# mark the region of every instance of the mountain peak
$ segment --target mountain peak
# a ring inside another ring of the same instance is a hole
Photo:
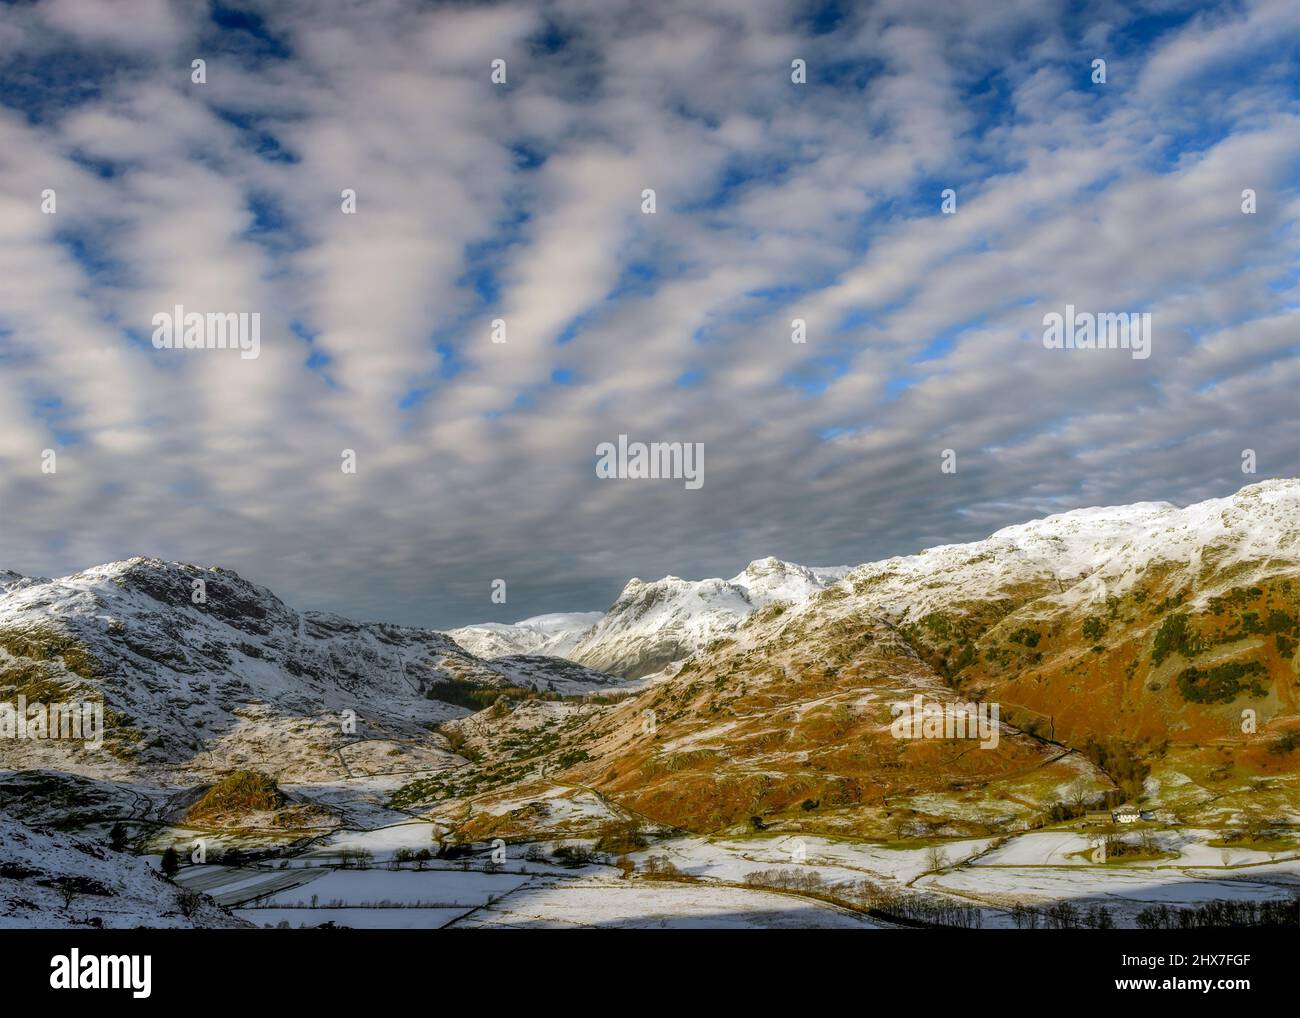
[[[848,569],[815,570],[770,556],[751,561],[740,573],[729,579],[714,577],[693,581],[670,575],[649,583],[635,577],[626,584],[615,603],[577,642],[569,656],[584,664],[634,678],[652,674],[695,652],[717,638],[731,632],[754,611],[777,602],[804,603],[846,573]]]
[[[1300,500],[1300,478],[1275,478],[1264,480],[1247,485],[1238,490],[1230,499],[1234,501],[1248,502],[1253,501]]]

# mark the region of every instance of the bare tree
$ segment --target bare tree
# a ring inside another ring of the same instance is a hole
[[[1067,802],[1075,813],[1080,815],[1086,812],[1091,790],[1089,784],[1082,776],[1074,780],[1068,787],[1066,791]]]

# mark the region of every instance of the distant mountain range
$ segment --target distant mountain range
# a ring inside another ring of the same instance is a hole
[[[500,653],[541,653],[566,657],[599,670],[638,679],[692,655],[713,640],[731,631],[754,611],[780,601],[799,605],[849,573],[849,567],[809,568],[768,557],[753,562],[731,580],[713,579],[690,581],[671,576],[649,583],[633,577],[607,612],[541,616],[509,626],[489,623],[452,630],[448,634],[464,647],[484,656],[500,647]]]

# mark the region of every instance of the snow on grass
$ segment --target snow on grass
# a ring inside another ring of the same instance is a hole
[[[316,878],[320,873],[304,868],[265,870],[218,866],[196,866],[183,869],[176,876],[176,883],[189,889],[212,896],[220,905],[228,907],[248,903],[273,893],[302,885]]]
[[[1136,831],[1119,829],[1091,834],[1063,830],[1034,832],[1020,835],[974,861],[973,865],[984,867],[1005,866],[1094,866],[1090,856],[1100,837],[1114,833],[1127,842],[1135,843],[1139,837]],[[1106,865],[1112,868],[1121,865],[1138,868],[1229,867],[1256,865],[1300,854],[1300,844],[1291,852],[1268,852],[1242,847],[1218,847],[1206,843],[1222,835],[1218,831],[1187,828],[1151,832],[1161,852],[1173,854],[1176,858],[1133,860],[1117,859]]]
[[[511,798],[487,799],[478,804],[479,809],[494,816],[499,816],[540,803],[546,804],[544,825],[538,825],[543,829],[564,829],[567,825],[582,821],[602,822],[619,819],[620,815],[599,796],[587,790],[567,786],[557,785],[538,793],[530,793]]]
[[[1077,855],[1090,849],[1093,843],[1087,835],[1068,831],[1049,831],[1023,834],[996,848],[971,863],[978,867],[997,866],[1071,865],[1092,865],[1088,859]]]
[[[309,849],[287,861],[290,867],[331,865],[340,862],[347,851],[369,851],[373,866],[385,866],[398,850],[418,851],[425,848],[433,852],[439,847],[433,837],[435,830],[445,830],[445,826],[423,820],[409,820],[401,823],[363,831],[341,831],[319,841]],[[580,799],[571,795],[576,790],[559,787],[537,798],[559,803],[558,818],[567,822],[584,817],[600,820],[607,819],[613,815],[594,797],[585,792]],[[544,863],[525,860],[526,844],[504,845],[504,866],[510,870],[527,869],[534,872],[553,871],[554,867]],[[459,868],[460,860],[435,858],[425,861],[425,868]],[[545,844],[552,847],[569,842],[590,847],[592,839],[548,839]],[[490,854],[481,848],[471,864],[479,868]],[[405,862],[404,867],[412,867],[414,862]]]
[[[1021,901],[1027,904],[1041,904],[1053,901],[1104,898],[1110,903],[1126,902],[1139,908],[1151,903],[1191,907],[1217,899],[1264,900],[1282,897],[1283,893],[1274,883],[1243,875],[1218,878],[1195,878],[1182,871],[1100,867],[1086,867],[999,868],[970,867],[920,878],[915,885],[928,890],[947,891],[978,898],[994,896],[1007,903]]]
[[[309,907],[313,898],[319,905],[340,904],[356,906],[373,906],[390,903],[404,905],[475,906],[485,904],[489,899],[512,891],[534,879],[530,876],[508,873],[490,874],[479,871],[445,870],[403,871],[369,870],[331,870],[309,884],[273,894],[263,902],[268,905]]]
[[[96,924],[105,928],[182,928],[204,926],[236,926],[240,923],[208,903],[200,903],[190,916],[183,915],[177,888],[162,877],[145,859],[113,851],[80,838],[33,829],[8,818],[0,817],[0,928],[85,928]],[[60,889],[67,887],[72,899],[66,901]]]
[[[516,892],[454,923],[455,928],[667,928],[754,929],[877,929],[883,926],[867,917],[811,899],[748,889],[691,884],[592,879],[574,882],[543,882]]]
[[[354,929],[439,929],[471,910],[464,907],[443,908],[429,907],[399,908],[254,908],[237,910],[236,915],[257,927],[276,927],[282,922],[287,922],[291,928],[317,927],[329,922],[338,927]]]
[[[856,843],[812,836],[770,835],[713,841],[697,838],[684,838],[656,844],[631,856],[640,868],[649,856],[664,856],[684,874],[716,880],[742,882],[749,873],[765,869],[799,867],[817,871],[830,884],[864,879],[904,884],[929,870],[929,847],[896,848],[881,844]],[[974,839],[938,845],[948,865],[955,865],[981,852],[991,843],[990,839]],[[804,862],[795,862],[797,850],[802,845]]]
[[[340,831],[321,841],[297,858],[305,864],[310,864],[313,860],[338,857],[343,850],[363,850],[371,852],[375,862],[384,862],[390,859],[395,851],[402,848],[413,850],[426,849],[435,850],[434,825],[428,822],[413,820],[364,831]]]
[[[1206,843],[1222,836],[1222,831],[1187,829],[1182,830],[1158,832],[1155,837],[1163,850],[1177,853],[1177,860],[1167,861],[1162,865],[1175,864],[1181,866],[1214,867],[1227,867],[1254,866],[1275,861],[1300,859],[1300,842],[1288,850],[1266,851],[1237,845],[1217,846]]]

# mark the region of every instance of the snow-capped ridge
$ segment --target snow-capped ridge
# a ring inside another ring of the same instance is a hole
[[[645,675],[672,664],[735,629],[747,615],[780,601],[810,611],[819,592],[837,584],[865,594],[885,618],[917,617],[962,600],[980,601],[1003,589],[1027,586],[1062,591],[1090,577],[1122,588],[1155,562],[1199,562],[1209,548],[1221,559],[1220,566],[1279,553],[1293,554],[1300,545],[1300,479],[1273,479],[1248,485],[1233,495],[1182,507],[1166,501],[1075,508],[1002,528],[980,541],[934,546],[914,555],[897,556],[852,567],[808,567],[770,557],[756,559],[730,579],[712,578],[693,581],[670,575],[654,581],[631,578],[604,617],[575,645],[569,657],[620,674]]]
[[[467,651],[485,659],[524,654],[564,657],[605,613],[596,612],[564,612],[539,615],[508,624],[491,622],[470,625],[447,631],[448,635]]]
[[[573,648],[570,656],[583,664],[631,677],[647,676],[684,658],[736,628],[752,612],[778,602],[802,604],[839,579],[847,570],[834,567],[820,571],[769,557],[754,560],[730,580],[716,577],[693,581],[670,575],[649,583],[635,577],[627,583],[610,609]]]
[[[1246,486],[1232,495],[1182,506],[1167,502],[1143,502],[1127,505],[1079,508],[1003,528],[980,541],[931,547],[919,553],[867,563],[851,571],[847,581],[853,589],[869,594],[886,615],[920,617],[947,604],[991,598],[1002,588],[1048,582],[1061,591],[1087,580],[1078,596],[1091,597],[1103,587],[1112,594],[1125,590],[1154,565],[1191,569],[1213,554],[1216,572],[1231,576],[1229,566],[1282,555],[1294,557],[1300,549],[1300,479],[1276,479]],[[1216,591],[1212,583],[1199,583],[1198,597],[1209,597]]]

